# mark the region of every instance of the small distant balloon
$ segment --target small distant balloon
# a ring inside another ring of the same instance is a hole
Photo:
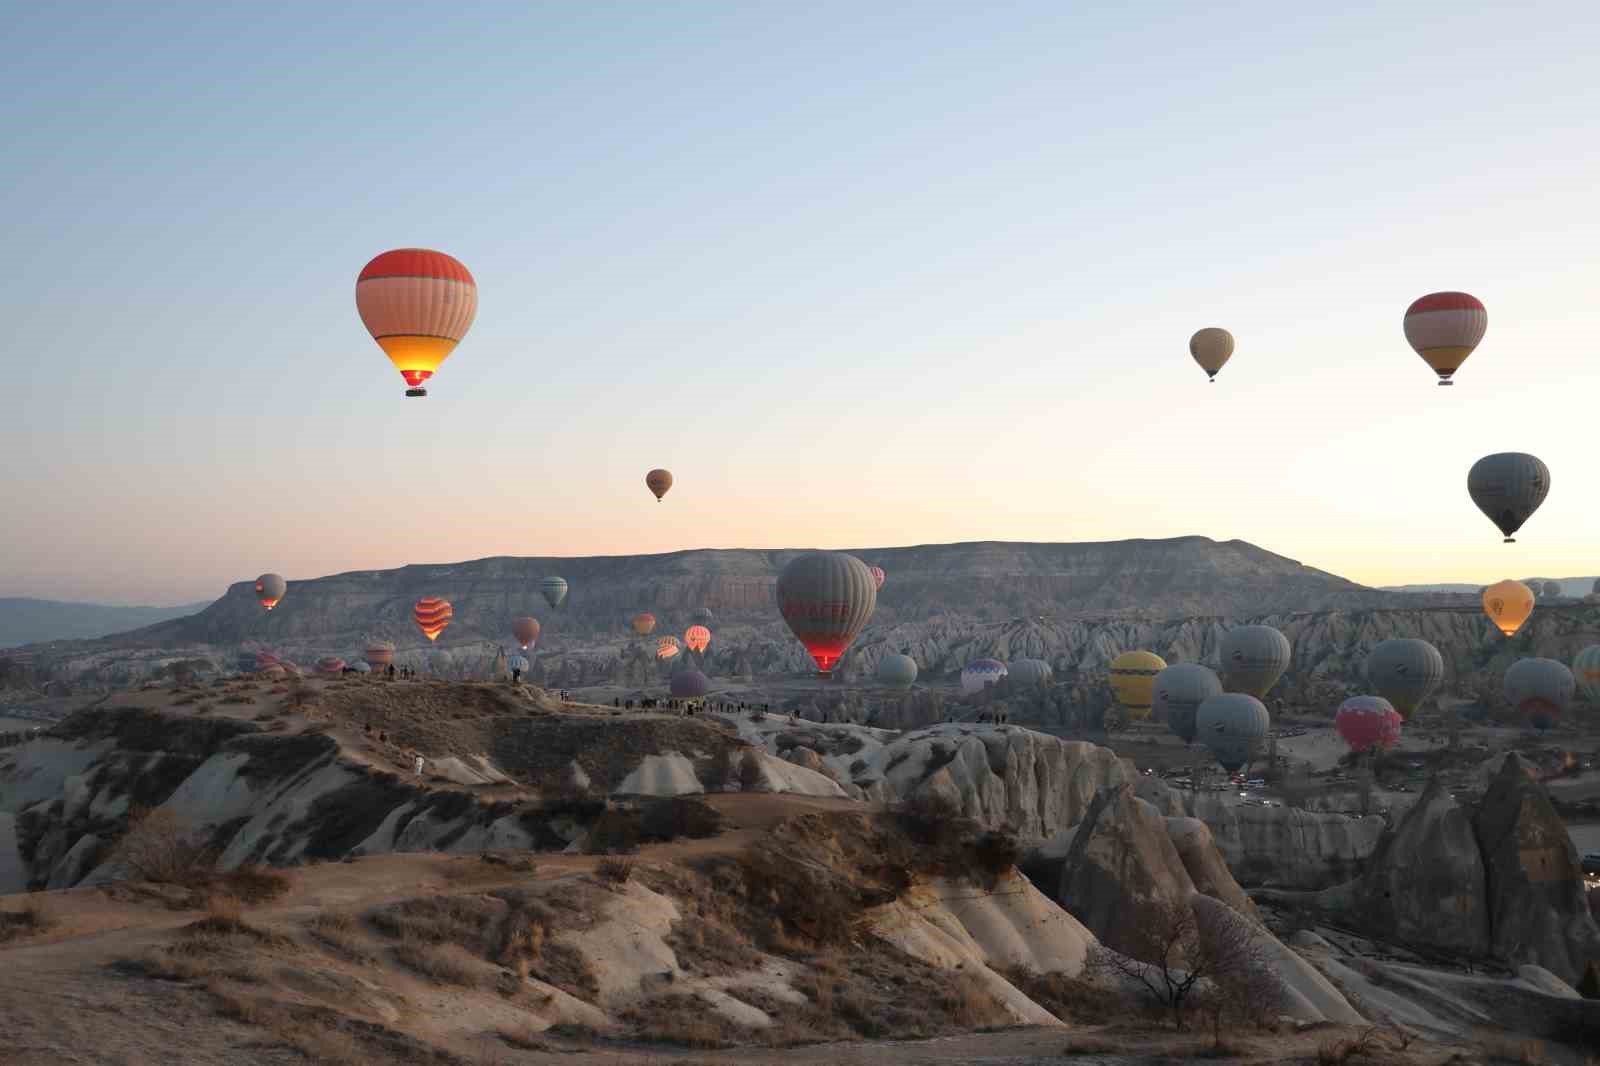
[[[631,620],[631,625],[637,635],[644,636],[651,634],[657,626],[657,618],[651,612],[641,612],[634,615]]]
[[[1600,704],[1600,645],[1589,645],[1581,650],[1574,658],[1571,668],[1578,688],[1589,702]]]
[[[506,669],[512,671],[519,671],[525,675],[530,669],[530,663],[528,659],[521,655],[514,655],[507,658]]]
[[[1208,380],[1214,382],[1215,376],[1229,360],[1234,350],[1234,338],[1228,330],[1218,327],[1206,327],[1196,332],[1191,338],[1189,344],[1191,355],[1208,375]]]
[[[711,640],[711,631],[704,625],[692,625],[685,631],[684,644],[692,651],[696,653],[703,653],[707,648]]]
[[[394,644],[380,641],[369,644],[364,654],[365,661],[375,670],[381,671],[393,662],[395,650]]]
[[[1286,637],[1277,629],[1263,625],[1247,625],[1228,631],[1222,639],[1220,649],[1221,665],[1220,676],[1226,691],[1247,694],[1259,699],[1264,697],[1287,669],[1291,658],[1291,647]]]
[[[1514,635],[1528,619],[1534,608],[1535,598],[1531,589],[1523,583],[1507,579],[1491,585],[1483,591],[1482,600],[1485,612],[1506,637]]]
[[[255,594],[262,607],[269,611],[273,609],[286,593],[286,583],[284,578],[275,573],[262,574],[255,582]]]
[[[910,656],[902,654],[887,654],[879,661],[876,672],[877,679],[883,684],[902,689],[910,688],[916,681],[918,674],[917,664]]]
[[[1402,719],[1398,711],[1385,698],[1374,696],[1357,696],[1346,699],[1340,706],[1335,715],[1335,729],[1354,752],[1386,751],[1399,741],[1402,729]]]
[[[319,674],[326,676],[340,676],[345,666],[345,660],[335,656],[330,656],[319,659],[316,667]]]
[[[1151,716],[1155,678],[1167,665],[1162,658],[1149,651],[1136,650],[1119,654],[1110,664],[1109,681],[1119,703],[1130,720],[1142,720]]]
[[[1541,732],[1551,728],[1570,703],[1576,687],[1574,675],[1565,665],[1555,660],[1540,658],[1523,658],[1512,664],[1503,677],[1503,692],[1507,702],[1527,717],[1531,725]]]
[[[1551,479],[1549,468],[1537,457],[1524,453],[1496,453],[1479,459],[1470,469],[1467,484],[1469,495],[1474,503],[1503,533],[1505,543],[1514,543],[1514,535],[1543,503],[1550,489]]]
[[[1245,693],[1225,693],[1209,697],[1197,708],[1196,719],[1197,736],[1213,753],[1222,767],[1230,773],[1237,771],[1256,756],[1270,726],[1270,715],[1259,699]]]
[[[1385,640],[1376,645],[1368,657],[1366,667],[1367,677],[1380,696],[1388,700],[1403,719],[1408,718],[1432,693],[1443,680],[1444,666],[1442,655],[1431,643],[1418,639],[1406,638]]]
[[[1453,375],[1481,341],[1486,331],[1487,319],[1485,306],[1475,297],[1461,292],[1438,292],[1419,298],[1410,305],[1403,318],[1403,329],[1408,342],[1438,376],[1440,386],[1451,386]]]
[[[880,591],[886,579],[886,573],[883,568],[876,566],[870,566],[868,569],[875,583],[876,588]]]
[[[1047,686],[1053,682],[1053,670],[1047,661],[1035,658],[1022,658],[1008,664],[1007,682],[1011,687],[1020,689]]]
[[[569,589],[568,583],[564,578],[557,576],[552,576],[542,579],[540,587],[541,593],[552,608],[559,608],[567,597]]]
[[[970,695],[997,683],[1007,676],[1008,670],[1005,664],[992,658],[981,658],[968,663],[963,669],[960,676],[960,687],[963,694]]]
[[[703,698],[709,690],[709,679],[699,670],[690,669],[680,671],[672,675],[670,683],[670,690],[672,697],[680,699],[694,699]]]
[[[1554,599],[1560,597],[1562,592],[1562,587],[1559,582],[1551,581],[1547,581],[1542,584],[1540,591],[1542,596],[1547,599]]]
[[[701,606],[692,611],[690,615],[691,622],[702,625],[710,626],[714,620],[713,612],[707,607]]]
[[[646,485],[656,498],[659,503],[667,492],[672,488],[674,481],[673,476],[670,471],[658,468],[648,472],[645,479]]]
[[[1152,694],[1153,711],[1165,719],[1170,731],[1184,740],[1186,745],[1192,744],[1197,735],[1196,715],[1200,705],[1212,697],[1223,694],[1223,684],[1214,671],[1202,665],[1193,663],[1179,663],[1168,666],[1155,676]]]
[[[541,630],[541,625],[534,617],[526,616],[514,620],[512,628],[513,635],[520,647],[525,651],[538,640]]]
[[[449,601],[436,597],[425,597],[418,600],[414,607],[414,622],[431,643],[447,628],[453,617],[453,609]]]
[[[676,637],[670,636],[663,636],[658,639],[656,655],[658,659],[666,660],[676,657],[680,652],[680,646]]]

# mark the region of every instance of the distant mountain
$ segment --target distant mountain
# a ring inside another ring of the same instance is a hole
[[[62,602],[29,598],[0,598],[0,649],[51,640],[96,638],[193,614],[210,606],[205,602],[173,607],[115,606],[87,603]]]
[[[1558,578],[1528,577],[1518,579],[1535,587],[1536,594],[1540,590],[1537,586],[1546,581],[1554,581],[1561,586],[1561,595],[1565,597],[1581,598],[1595,591],[1596,577],[1592,576]],[[1480,584],[1462,583],[1445,583],[1441,584],[1413,584],[1381,587],[1381,591],[1407,594],[1428,593],[1478,594],[1484,586]]]

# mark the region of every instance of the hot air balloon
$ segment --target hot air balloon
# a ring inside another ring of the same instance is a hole
[[[255,594],[262,607],[270,612],[286,593],[286,581],[280,575],[273,573],[265,573],[256,579],[255,586]]]
[[[530,669],[531,665],[529,661],[525,656],[519,655],[513,655],[508,658],[506,662],[506,669],[509,671],[520,671],[521,674],[526,674]]]
[[[648,472],[645,479],[646,485],[655,496],[659,503],[673,485],[674,481],[673,476],[670,471],[658,468]]]
[[[880,591],[886,579],[886,573],[881,567],[875,566],[871,566],[868,568],[876,587]]]
[[[1212,751],[1221,766],[1230,773],[1236,772],[1254,758],[1270,726],[1270,717],[1266,708],[1256,697],[1242,693],[1224,693],[1206,699],[1198,708],[1196,714],[1196,736]]]
[[[1600,645],[1590,645],[1581,650],[1574,658],[1572,668],[1576,685],[1590,703],[1600,703]]]
[[[1155,676],[1152,693],[1152,704],[1155,711],[1166,718],[1169,730],[1190,745],[1197,735],[1196,715],[1200,705],[1212,697],[1223,694],[1222,682],[1212,670],[1196,663],[1179,663],[1168,666]]]
[[[318,673],[328,676],[337,676],[341,675],[346,663],[341,657],[329,656],[318,659],[317,666]]]
[[[676,637],[670,636],[659,637],[656,654],[658,659],[665,660],[676,657],[680,651],[679,643]]]
[[[1532,613],[1535,599],[1532,590],[1520,582],[1507,579],[1494,584],[1483,590],[1482,599],[1485,611],[1497,627],[1508,637],[1516,633]]]
[[[1543,597],[1547,599],[1554,599],[1560,596],[1562,591],[1562,587],[1559,582],[1551,581],[1546,581],[1541,585],[1540,592]]]
[[[695,609],[691,612],[690,617],[691,622],[697,624],[704,625],[709,627],[714,620],[713,612],[707,607],[702,606]]]
[[[541,625],[535,618],[524,616],[514,620],[512,626],[512,632],[515,639],[522,649],[526,650],[537,641],[541,631]]]
[[[684,643],[692,652],[703,653],[709,645],[711,638],[711,631],[703,625],[693,625],[688,628],[684,636]]]
[[[1527,716],[1531,724],[1541,732],[1549,729],[1571,701],[1575,688],[1574,675],[1563,663],[1543,658],[1523,658],[1512,664],[1503,677],[1503,690],[1506,700],[1520,712]]]
[[[1549,468],[1536,457],[1523,453],[1497,453],[1481,458],[1470,468],[1468,479],[1468,492],[1475,505],[1503,532],[1505,543],[1514,543],[1514,535],[1541,505],[1548,493],[1551,483]]]
[[[552,608],[559,608],[567,597],[569,587],[568,583],[564,578],[557,576],[552,576],[542,579],[540,587],[541,593]]]
[[[1335,729],[1354,752],[1361,753],[1377,750],[1387,750],[1399,741],[1402,728],[1402,717],[1387,699],[1374,696],[1357,696],[1346,699],[1335,714]]]
[[[364,654],[365,661],[375,670],[382,671],[393,662],[395,649],[393,644],[386,642],[374,642],[369,644]]]
[[[878,680],[887,685],[904,689],[909,688],[914,684],[918,675],[918,668],[914,659],[904,654],[887,654],[879,661],[876,672]]]
[[[696,699],[704,697],[709,689],[709,681],[705,674],[698,670],[690,669],[673,674],[670,681],[670,691],[673,698],[688,699]]]
[[[1376,645],[1368,656],[1366,667],[1367,677],[1377,692],[1391,703],[1403,719],[1408,718],[1432,693],[1442,681],[1444,668],[1442,656],[1434,645],[1419,639],[1407,638],[1385,640]]]
[[[1285,671],[1290,663],[1291,649],[1287,638],[1275,628],[1263,625],[1247,625],[1228,631],[1222,639],[1220,651],[1221,665],[1220,676],[1226,692],[1244,693],[1262,699]]]
[[[963,669],[960,676],[960,687],[964,695],[974,694],[1006,677],[1008,672],[1006,665],[998,660],[987,658],[981,658],[968,663]]]
[[[1110,664],[1109,681],[1119,703],[1130,720],[1142,720],[1149,717],[1152,707],[1154,679],[1167,665],[1161,657],[1142,649],[1121,653]]]
[[[349,665],[359,674],[365,675],[372,672],[372,667],[365,661],[359,660]]]
[[[631,624],[636,634],[643,636],[648,635],[655,630],[657,622],[655,616],[649,612],[640,612],[632,617]]]
[[[453,617],[453,609],[449,601],[436,597],[424,597],[416,602],[414,609],[414,621],[425,636],[433,643],[450,623]]]
[[[836,663],[873,614],[876,603],[876,586],[867,567],[859,560],[845,553],[829,551],[814,551],[801,554],[790,561],[778,578],[775,594],[782,617],[816,663],[822,676],[828,677]]]
[[[239,664],[242,671],[247,672],[258,672],[281,666],[282,662],[279,657],[269,651],[263,650],[242,653],[239,658]]]
[[[421,249],[398,249],[377,255],[360,273],[356,287],[357,308],[365,326],[408,383],[407,397],[426,396],[422,383],[430,378],[469,330],[477,310],[477,286],[464,264],[444,253]]]
[[[1234,338],[1228,330],[1217,327],[1207,327],[1196,332],[1191,338],[1189,344],[1191,355],[1208,375],[1208,380],[1214,383],[1215,377],[1232,355],[1234,348]]]
[[[1043,660],[1035,658],[1023,658],[1008,664],[1007,683],[1014,688],[1031,688],[1049,685],[1053,680],[1053,671],[1049,664]]]
[[[1411,304],[1404,316],[1403,327],[1408,342],[1438,375],[1440,386],[1451,385],[1453,374],[1480,343],[1486,331],[1487,317],[1483,304],[1470,294],[1455,292],[1440,292],[1421,297]]]

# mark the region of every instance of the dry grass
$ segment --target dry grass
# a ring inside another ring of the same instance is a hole
[[[628,882],[632,877],[634,870],[634,862],[630,859],[618,857],[607,857],[601,859],[596,867],[596,873],[603,881],[614,886],[619,886]]]
[[[545,1031],[537,1028],[530,1023],[523,1023],[519,1025],[501,1027],[497,1033],[501,1040],[513,1048],[529,1051],[548,1051],[552,1048],[545,1038]]]
[[[1377,1027],[1370,1027],[1353,1037],[1330,1040],[1319,1045],[1316,1052],[1317,1066],[1336,1066],[1354,1061],[1385,1061],[1391,1050]]]
[[[362,965],[372,965],[378,962],[378,956],[362,934],[360,924],[353,915],[342,912],[322,912],[306,924],[311,937],[344,958]]]
[[[645,1041],[702,1049],[725,1048],[752,1044],[756,1035],[751,1031],[735,1024],[699,997],[689,994],[676,993],[653,998],[628,1009],[622,1015],[622,1020],[634,1027],[637,1037]]]
[[[285,895],[293,885],[293,878],[283,870],[259,864],[246,863],[213,879],[213,889],[227,894],[247,904],[257,904],[271,901]]]
[[[15,910],[0,910],[0,944],[37,935],[46,931],[55,924],[55,920],[48,912],[40,900],[30,898],[24,901],[20,908]]]
[[[1520,1066],[1542,1066],[1550,1061],[1547,1049],[1543,1041],[1497,1032],[1478,1033],[1479,1045],[1489,1063],[1508,1063]]]
[[[416,898],[385,906],[372,912],[368,918],[376,929],[392,938],[429,943],[452,943],[482,948],[490,931],[507,910],[505,901],[485,896],[434,896]]]
[[[1040,973],[1024,966],[1001,971],[1001,975],[1036,1003],[1063,1021],[1094,1024],[1127,1012],[1131,1006],[1124,998],[1105,988],[1061,973]]]
[[[480,964],[462,948],[450,943],[437,943],[415,939],[402,939],[394,950],[396,959],[405,966],[439,983],[469,988],[480,987],[483,983],[483,971]]]

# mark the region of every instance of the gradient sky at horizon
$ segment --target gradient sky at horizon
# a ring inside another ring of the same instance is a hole
[[[1238,539],[1372,585],[1598,573],[1588,397],[1598,389],[1600,82],[1593,74],[1600,4],[1363,4],[1303,12],[1275,4],[1163,5],[750,3],[376,5],[30,5],[0,0],[0,30],[19,43],[0,72],[0,227],[13,267],[0,295],[9,505],[0,594],[136,603],[189,603],[270,569],[296,580],[340,571],[505,555],[631,554],[697,547],[881,546],[977,539],[1083,541],[1196,534]],[[363,329],[353,307],[354,276],[373,254],[395,246],[438,247],[465,261],[481,286],[477,325],[417,402]],[[1489,307],[1488,336],[1450,389],[1439,389],[1400,331],[1410,300],[1441,288],[1472,291]],[[1466,469],[1483,453],[1533,451],[1552,467],[1552,495],[1510,547],[1465,496]],[[1213,386],[1188,357],[1187,337],[1213,323],[1234,331],[1239,350]],[[657,464],[674,470],[678,485],[658,507],[642,480]]]

